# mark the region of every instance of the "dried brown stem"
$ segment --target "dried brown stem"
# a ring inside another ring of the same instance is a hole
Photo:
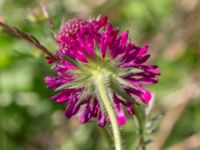
[[[148,150],[161,150],[164,144],[171,133],[173,128],[174,128],[176,122],[183,112],[187,106],[191,99],[192,99],[198,95],[196,94],[199,90],[199,86],[197,83],[197,81],[192,78],[190,82],[189,80],[189,83],[186,83],[184,87],[182,89],[177,97],[177,100],[175,101],[173,100],[174,102],[172,107],[167,109],[169,110],[166,114],[161,123],[161,125],[156,137],[157,137],[155,141],[149,145]],[[196,71],[195,73],[192,74],[196,74]],[[193,75],[192,77],[194,77]]]
[[[24,32],[15,27],[12,27],[2,22],[0,22],[0,27],[1,27],[8,33],[16,37],[24,40],[28,42],[33,45],[33,46],[37,48],[43,52],[50,57],[57,60],[57,58],[46,48],[38,41],[40,40],[37,40],[34,36]]]
[[[168,150],[189,150],[196,149],[200,148],[200,141],[199,143],[200,139],[200,132],[196,133],[182,141],[182,142],[176,144],[170,147]]]

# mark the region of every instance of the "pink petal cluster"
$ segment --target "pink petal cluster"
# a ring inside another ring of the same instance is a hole
[[[88,58],[92,59],[95,53],[95,46],[97,45],[101,53],[101,54],[103,60],[108,52],[110,61],[118,59],[116,63],[117,67],[125,70],[132,69],[141,70],[136,72],[131,72],[121,76],[122,80],[129,83],[132,86],[123,86],[125,93],[132,97],[133,103],[124,99],[113,91],[113,105],[119,125],[124,125],[126,121],[125,109],[129,115],[134,115],[133,104],[136,98],[140,99],[143,103],[148,104],[151,99],[151,93],[147,89],[142,86],[145,84],[154,84],[158,82],[157,75],[160,75],[160,72],[155,65],[149,65],[145,63],[150,56],[148,53],[148,46],[146,45],[139,47],[128,40],[128,32],[123,32],[120,34],[118,29],[114,28],[112,24],[108,23],[106,16],[101,18],[88,21],[81,19],[75,19],[63,24],[57,37],[58,50],[56,55],[61,58],[59,61],[55,62],[56,66],[53,70],[57,75],[53,77],[46,77],[45,81],[50,89],[56,89],[62,85],[69,83],[75,80],[73,75],[69,71],[78,70],[75,66],[66,60],[62,59],[62,56],[68,56],[85,64],[89,63]],[[97,118],[97,122],[100,127],[104,127],[109,118],[105,115],[107,114],[101,110],[100,103],[98,97],[92,98],[90,95],[83,100],[79,100],[81,96],[84,92],[84,88],[66,88],[61,90],[51,98],[59,103],[65,103],[66,107],[65,114],[67,118],[70,118],[78,113],[80,122],[85,123],[93,118]],[[51,59],[49,62],[53,62]]]

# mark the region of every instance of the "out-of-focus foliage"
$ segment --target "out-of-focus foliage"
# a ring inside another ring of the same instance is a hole
[[[200,103],[199,99],[200,53],[200,2],[197,0],[46,0],[44,2],[54,23],[57,32],[62,22],[71,18],[78,17],[88,18],[100,15],[107,15],[112,23],[124,30],[129,30],[131,40],[137,44],[148,43],[150,46],[150,52],[152,56],[151,62],[158,64],[161,71],[160,83],[150,88],[154,95],[155,102],[151,117],[161,113],[165,112],[164,118],[155,123],[155,128],[162,127],[165,116],[174,109],[183,109],[175,122],[171,116],[168,122],[169,124],[174,121],[174,126],[170,131],[169,135],[164,142],[161,149],[167,149],[177,143],[181,143],[190,136],[200,132]],[[65,106],[57,104],[49,99],[53,93],[46,88],[43,79],[46,75],[51,75],[50,67],[45,60],[42,53],[28,44],[7,34],[0,29],[0,150],[42,150],[46,149],[51,150],[96,150],[109,149],[109,143],[103,131],[92,122],[85,125],[80,125],[76,117],[68,121],[63,114]],[[33,0],[0,0],[0,21],[6,22],[34,35],[51,51],[56,51],[56,45],[50,35],[51,30],[48,26],[47,21],[39,6],[39,1]],[[135,149],[136,139],[136,132],[133,118],[129,118],[127,124],[121,129],[124,149],[129,150]],[[155,142],[159,140],[155,134]],[[174,111],[174,117],[179,113]],[[165,135],[165,129],[161,134]],[[187,95],[191,92],[193,96]],[[195,84],[195,88],[191,87]]]

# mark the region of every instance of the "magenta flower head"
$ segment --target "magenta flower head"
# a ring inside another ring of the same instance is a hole
[[[81,19],[74,19],[69,21],[62,25],[59,33],[57,37],[58,50],[56,55],[59,59],[56,61],[49,59],[49,63],[56,63],[52,70],[57,74],[53,77],[46,77],[44,81],[48,84],[48,88],[59,92],[51,98],[57,102],[66,104],[65,114],[68,119],[75,115],[79,116],[80,123],[85,123],[94,118],[97,118],[97,122],[100,127],[104,127],[106,123],[112,121],[109,114],[115,115],[118,125],[124,125],[126,122],[126,113],[133,116],[135,113],[133,107],[135,105],[140,105],[141,103],[148,104],[151,99],[151,93],[142,85],[147,84],[154,84],[158,82],[157,75],[160,75],[160,72],[155,65],[150,65],[145,63],[150,56],[148,53],[148,45],[137,46],[129,40],[127,31],[120,33],[118,28],[114,28],[112,24],[108,23],[106,16],[98,19],[94,19],[89,21]],[[108,111],[107,107],[111,107],[114,113]]]

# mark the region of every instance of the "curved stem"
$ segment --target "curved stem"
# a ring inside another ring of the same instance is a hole
[[[138,148],[141,148],[142,150],[146,150],[146,147],[144,135],[144,126],[143,119],[144,119],[146,118],[142,118],[142,117],[139,112],[138,109],[139,108],[134,107],[135,116],[136,116],[138,124],[139,136],[139,143]]]
[[[112,136],[105,127],[103,128],[98,128],[101,133],[105,138],[105,139],[108,144],[109,150],[114,150],[114,147],[111,145],[113,145]]]
[[[122,150],[120,135],[119,129],[115,113],[111,104],[111,101],[110,101],[108,96],[106,90],[104,83],[104,78],[103,74],[99,73],[97,76],[97,87],[101,98],[103,103],[110,118],[110,120],[111,124],[114,137],[115,146],[115,150]]]

